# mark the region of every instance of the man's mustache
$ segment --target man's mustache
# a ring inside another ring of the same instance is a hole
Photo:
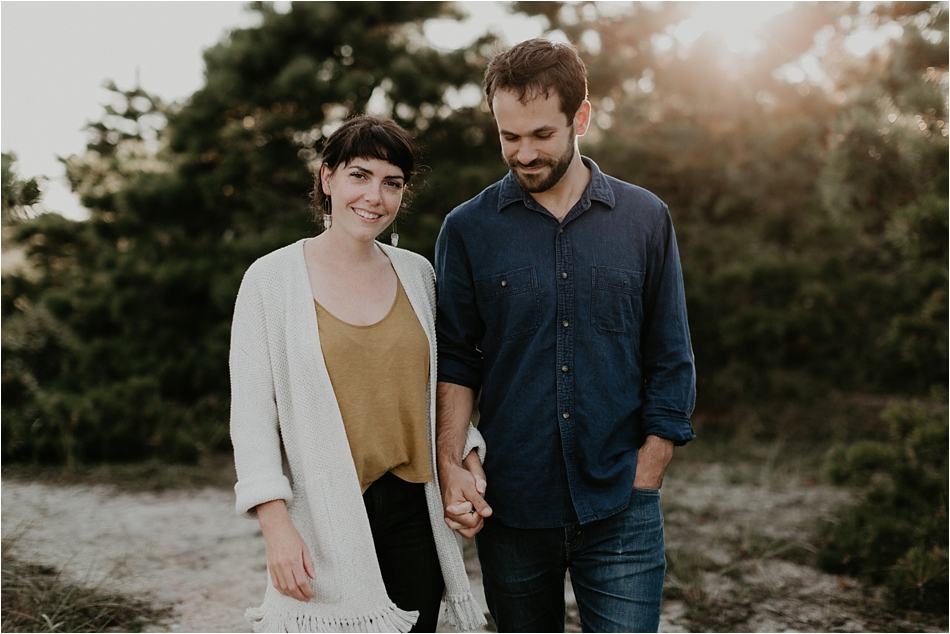
[[[509,161],[508,163],[509,167],[514,168],[519,167],[523,168],[530,169],[543,166],[549,166],[554,162],[549,160],[543,159],[537,159],[527,164],[525,164],[515,161]]]

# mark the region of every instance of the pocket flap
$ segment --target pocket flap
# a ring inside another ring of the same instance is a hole
[[[537,280],[534,267],[530,266],[499,274],[474,280],[476,293],[484,298],[488,298],[519,293],[537,289]]]
[[[642,273],[607,267],[599,266],[592,266],[592,284],[593,288],[633,294],[638,292],[642,284]]]

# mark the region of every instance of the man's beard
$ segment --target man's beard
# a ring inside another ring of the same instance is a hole
[[[520,186],[528,193],[539,193],[547,191],[556,185],[565,175],[574,157],[575,143],[575,134],[572,128],[566,150],[558,159],[543,159],[539,158],[526,165],[519,164],[516,160],[505,160]],[[518,171],[517,167],[525,167],[530,168],[542,166],[550,167],[550,171],[546,176],[542,173],[526,175]]]

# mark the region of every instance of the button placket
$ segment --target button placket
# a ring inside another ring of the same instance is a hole
[[[557,322],[562,326],[556,331],[557,345],[557,400],[558,410],[561,414],[562,438],[573,437],[573,432],[565,436],[564,432],[568,430],[563,425],[570,425],[571,412],[573,408],[573,379],[569,371],[573,356],[573,346],[574,342],[573,331],[570,327],[574,308],[574,285],[570,272],[572,268],[571,244],[567,232],[561,227],[555,237],[555,273],[557,277],[556,289],[557,295]]]

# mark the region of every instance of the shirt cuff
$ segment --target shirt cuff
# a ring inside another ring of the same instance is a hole
[[[480,369],[475,369],[464,363],[453,359],[447,358],[440,351],[437,376],[439,382],[443,382],[455,384],[470,388],[477,394],[480,388],[481,377],[481,373]]]
[[[642,431],[644,440],[648,436],[655,436],[663,439],[672,441],[675,447],[684,445],[696,437],[691,425],[688,421],[671,420],[642,421]]]

